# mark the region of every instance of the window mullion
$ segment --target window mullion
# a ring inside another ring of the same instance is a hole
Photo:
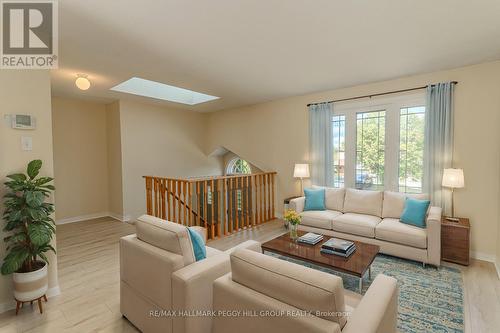
[[[398,191],[399,156],[399,105],[393,104],[387,108],[386,117],[386,130],[385,145],[386,149],[385,160],[385,184],[384,188],[387,190]]]

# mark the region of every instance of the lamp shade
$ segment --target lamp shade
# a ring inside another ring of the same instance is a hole
[[[455,188],[463,188],[464,186],[464,177],[463,170],[461,169],[455,169],[452,168],[448,169],[444,169],[442,183],[443,188],[444,187]]]
[[[294,178],[309,178],[310,176],[309,169],[309,165],[307,164],[295,164],[294,171]]]

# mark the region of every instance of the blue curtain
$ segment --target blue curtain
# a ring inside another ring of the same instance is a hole
[[[441,185],[442,181],[443,169],[452,167],[453,151],[453,97],[454,83],[440,83],[427,87],[426,115],[425,120],[424,172],[424,192],[429,193],[432,204],[443,208],[443,213],[447,212],[450,206],[451,198],[449,191],[443,191]]]
[[[309,116],[310,156],[309,156],[311,167],[311,180],[313,185],[330,186],[333,184],[333,155],[331,124],[333,109],[333,103],[322,103],[309,106]]]

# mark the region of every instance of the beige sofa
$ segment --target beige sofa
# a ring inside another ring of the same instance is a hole
[[[388,191],[375,191],[348,189],[325,188],[325,201],[326,211],[304,211],[305,196],[291,200],[289,207],[302,215],[302,221],[299,229],[347,239],[360,241],[379,245],[381,253],[392,255],[434,265],[440,267],[441,253],[441,207],[430,207],[426,219],[426,229],[402,223],[399,220],[404,208],[405,199],[407,195],[401,193]],[[425,194],[409,195],[419,199],[428,198]]]
[[[340,333],[391,333],[396,332],[398,297],[397,283],[395,279],[381,274],[377,276],[363,298],[359,295],[343,289],[343,283],[340,277],[248,250],[238,249],[231,254],[231,272],[215,280],[213,290],[213,309],[217,315],[213,318],[213,333],[235,333],[277,332],[298,333],[309,332]]]
[[[177,316],[165,311],[186,310],[197,310],[204,311],[212,309],[212,282],[230,271],[229,253],[234,249],[223,252],[206,246],[207,258],[196,262],[190,238],[186,227],[150,216],[144,214],[136,222],[136,234],[123,237],[120,241],[120,305],[121,313],[138,328],[145,333],[161,332],[190,333],[211,333],[211,316]],[[260,250],[260,244],[254,241],[248,241],[237,246],[251,249]],[[202,228],[196,229],[206,240],[206,231]]]

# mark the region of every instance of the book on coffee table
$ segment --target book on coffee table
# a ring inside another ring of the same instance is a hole
[[[323,239],[323,235],[312,233],[310,232],[298,238],[298,242],[305,243],[305,244],[314,245],[318,243]]]
[[[320,252],[323,253],[331,255],[336,255],[348,258],[356,249],[355,245],[350,248],[345,252],[330,250],[323,248],[320,249]]]
[[[322,244],[322,249],[326,249],[332,251],[344,252],[345,254],[351,247],[355,246],[354,242],[346,240],[336,238],[332,238]]]

